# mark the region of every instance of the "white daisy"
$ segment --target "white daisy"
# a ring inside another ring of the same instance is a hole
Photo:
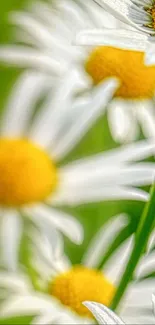
[[[154,163],[137,163],[140,160],[154,154],[155,145],[145,141],[115,150],[98,154],[94,156],[69,163],[60,167],[60,162],[73,148],[81,139],[96,120],[103,113],[117,86],[117,81],[109,80],[95,88],[93,92],[74,99],[74,91],[78,82],[77,74],[73,71],[61,80],[59,86],[52,94],[48,87],[50,80],[46,83],[42,74],[26,72],[16,84],[1,119],[0,160],[0,205],[1,221],[0,234],[4,264],[8,262],[12,269],[16,269],[17,255],[15,260],[14,254],[18,251],[23,229],[23,221],[27,216],[41,228],[56,228],[76,243],[81,243],[83,236],[83,231],[77,220],[62,211],[54,209],[55,206],[84,204],[95,201],[124,199],[139,200],[147,200],[149,194],[135,187],[147,184],[151,184],[155,169]],[[40,97],[46,92],[47,97],[38,112],[34,111]],[[6,246],[5,237],[10,238]],[[115,158],[115,167],[112,165]],[[130,165],[131,161],[136,164]],[[44,91],[42,86],[44,83]]]
[[[4,291],[6,287],[8,295],[6,300],[4,296],[0,314],[1,318],[21,315],[36,315],[32,322],[34,324],[49,324],[53,323],[64,324],[68,323],[73,324],[94,323],[90,313],[81,303],[88,300],[98,302],[109,306],[113,297],[119,281],[130,254],[133,242],[131,238],[118,248],[109,261],[104,266],[102,271],[96,270],[97,261],[95,253],[102,249],[102,254],[100,251],[98,262],[105,252],[110,244],[109,238],[116,239],[122,229],[127,226],[127,220],[125,216],[120,215],[115,217],[113,223],[109,222],[102,230],[102,237],[93,241],[83,258],[80,265],[72,266],[70,262],[66,256],[62,256],[55,260],[47,237],[39,237],[34,235],[33,239],[37,244],[37,253],[34,254],[33,260],[40,275],[40,288],[39,292],[35,291],[24,275],[7,273],[0,273],[0,284]],[[152,287],[152,282],[146,286],[143,283],[139,288],[138,284],[133,283],[129,289],[128,295],[121,307],[119,314],[127,324],[151,324],[154,318],[148,316],[145,307],[152,309],[151,301]],[[139,304],[142,309],[138,310]],[[142,317],[145,322],[142,323]]]
[[[155,82],[155,66],[146,66],[143,59],[144,57],[144,52],[137,52],[104,46],[99,46],[101,47],[94,48],[85,61],[85,69],[92,79],[94,85],[96,85],[103,81],[108,77],[112,76],[118,78],[120,85],[111,102],[110,103],[107,111],[110,128],[115,141],[122,143],[132,141],[140,135],[140,129],[141,127],[146,138],[147,137],[155,139],[155,123],[154,104]]]
[[[100,7],[92,1],[87,2],[70,0],[56,0],[50,4],[46,4],[42,2],[33,3],[27,11],[11,13],[11,19],[18,27],[16,36],[17,40],[20,44],[4,46],[0,46],[0,60],[24,67],[36,68],[40,71],[44,71],[44,77],[51,75],[52,79],[51,84],[51,88],[65,71],[69,70],[76,69],[79,76],[79,82],[77,89],[92,87],[92,80],[84,70],[85,62],[89,60],[92,47],[82,46],[76,46],[72,44],[78,31],[84,30],[86,28],[103,28],[104,32],[104,45],[113,44],[109,42],[109,38],[108,33],[112,32],[118,27],[118,22],[106,12],[100,10]],[[155,138],[154,95],[155,71],[155,67],[149,68],[144,65],[142,53],[136,54],[128,51],[124,52],[114,49],[106,49],[102,53],[103,58],[99,57],[100,60],[91,63],[92,67],[87,70],[95,82],[97,81],[92,69],[100,69],[103,73],[100,77],[114,76],[120,79],[120,90],[112,101],[108,111],[109,124],[113,136],[116,141],[122,143],[130,141],[139,136],[139,124],[142,126],[145,136]],[[78,36],[79,43],[83,45],[83,36]],[[99,38],[95,36],[94,43],[99,44]],[[86,38],[89,45],[89,37]]]

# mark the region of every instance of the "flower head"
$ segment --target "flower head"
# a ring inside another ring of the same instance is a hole
[[[0,273],[0,284],[4,289],[8,290],[8,298],[3,300],[0,313],[0,317],[7,317],[21,315],[38,315],[33,320],[33,324],[49,323],[64,324],[82,324],[85,322],[89,324],[93,324],[94,320],[91,313],[87,310],[85,306],[89,308],[100,323],[109,323],[110,319],[119,324],[124,324],[120,319],[106,308],[95,303],[105,304],[109,308],[115,293],[115,289],[118,285],[123,271],[131,252],[133,241],[131,237],[110,254],[110,258],[99,272],[97,268],[98,263],[103,256],[103,248],[110,247],[109,238],[116,239],[122,229],[127,226],[126,216],[119,215],[115,217],[111,224],[111,220],[102,230],[102,236],[96,235],[87,251],[84,255],[80,265],[76,266],[72,265],[67,256],[62,255],[55,259],[53,254],[53,250],[47,237],[39,237],[34,234],[34,240],[39,240],[40,246],[36,245],[38,251],[34,250],[33,261],[38,272],[39,276],[38,280],[39,286],[39,291],[34,290],[30,280],[22,274]],[[151,301],[152,287],[154,279],[148,278],[144,278],[141,271],[147,264],[149,273],[151,271],[150,264],[151,257],[145,256],[139,264],[135,278],[129,287],[127,294],[119,312],[119,316],[128,324],[136,323],[137,324],[141,323],[142,318],[147,324],[154,317],[145,313],[144,306],[151,310]],[[92,304],[86,303],[84,307],[83,302],[90,300],[96,302]],[[141,313],[144,312],[144,317]]]

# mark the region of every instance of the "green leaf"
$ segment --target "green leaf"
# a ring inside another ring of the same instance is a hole
[[[155,224],[155,203],[154,205],[155,199],[155,184],[153,184],[150,194],[150,201],[146,204],[139,223],[135,236],[135,240],[133,249],[126,268],[119,285],[112,303],[111,307],[114,311],[117,308],[120,303],[121,300],[124,295],[127,288],[130,282],[133,278],[133,276],[139,261],[141,257],[146,249],[152,230],[152,229]]]

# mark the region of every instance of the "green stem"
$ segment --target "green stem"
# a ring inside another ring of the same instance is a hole
[[[144,210],[140,219],[140,222],[137,231],[135,235],[135,241],[133,249],[123,276],[121,280],[113,300],[111,305],[111,309],[115,310],[118,306],[119,305],[121,300],[124,295],[128,285],[132,279],[134,274],[134,272],[139,261],[146,248],[150,234],[151,231],[155,222],[155,184],[154,184],[151,189],[149,202],[146,204]]]

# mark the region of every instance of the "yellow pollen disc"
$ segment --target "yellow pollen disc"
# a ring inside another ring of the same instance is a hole
[[[115,293],[115,289],[111,282],[107,280],[105,276],[101,272],[96,270],[90,269],[80,266],[76,266],[67,272],[57,276],[50,286],[50,293],[54,296],[61,301],[61,303],[70,308],[80,315],[88,317],[92,317],[91,313],[87,309],[86,307],[82,305],[82,302],[89,300],[101,303],[107,306],[109,306]]]
[[[120,86],[115,95],[117,97],[121,97],[125,99],[148,99],[152,97],[154,92],[155,86],[155,66],[145,66],[144,61],[144,53],[142,52],[131,51],[109,47],[104,47],[102,46],[95,49],[90,55],[85,65],[85,69],[92,78],[95,84],[97,84],[102,81],[110,77],[117,77],[120,82]]]
[[[47,154],[43,150],[32,143],[25,139],[13,139],[1,138],[0,143],[0,204],[8,206],[19,206],[28,203],[39,201],[44,199],[55,189],[57,181],[57,174],[55,166]]]

